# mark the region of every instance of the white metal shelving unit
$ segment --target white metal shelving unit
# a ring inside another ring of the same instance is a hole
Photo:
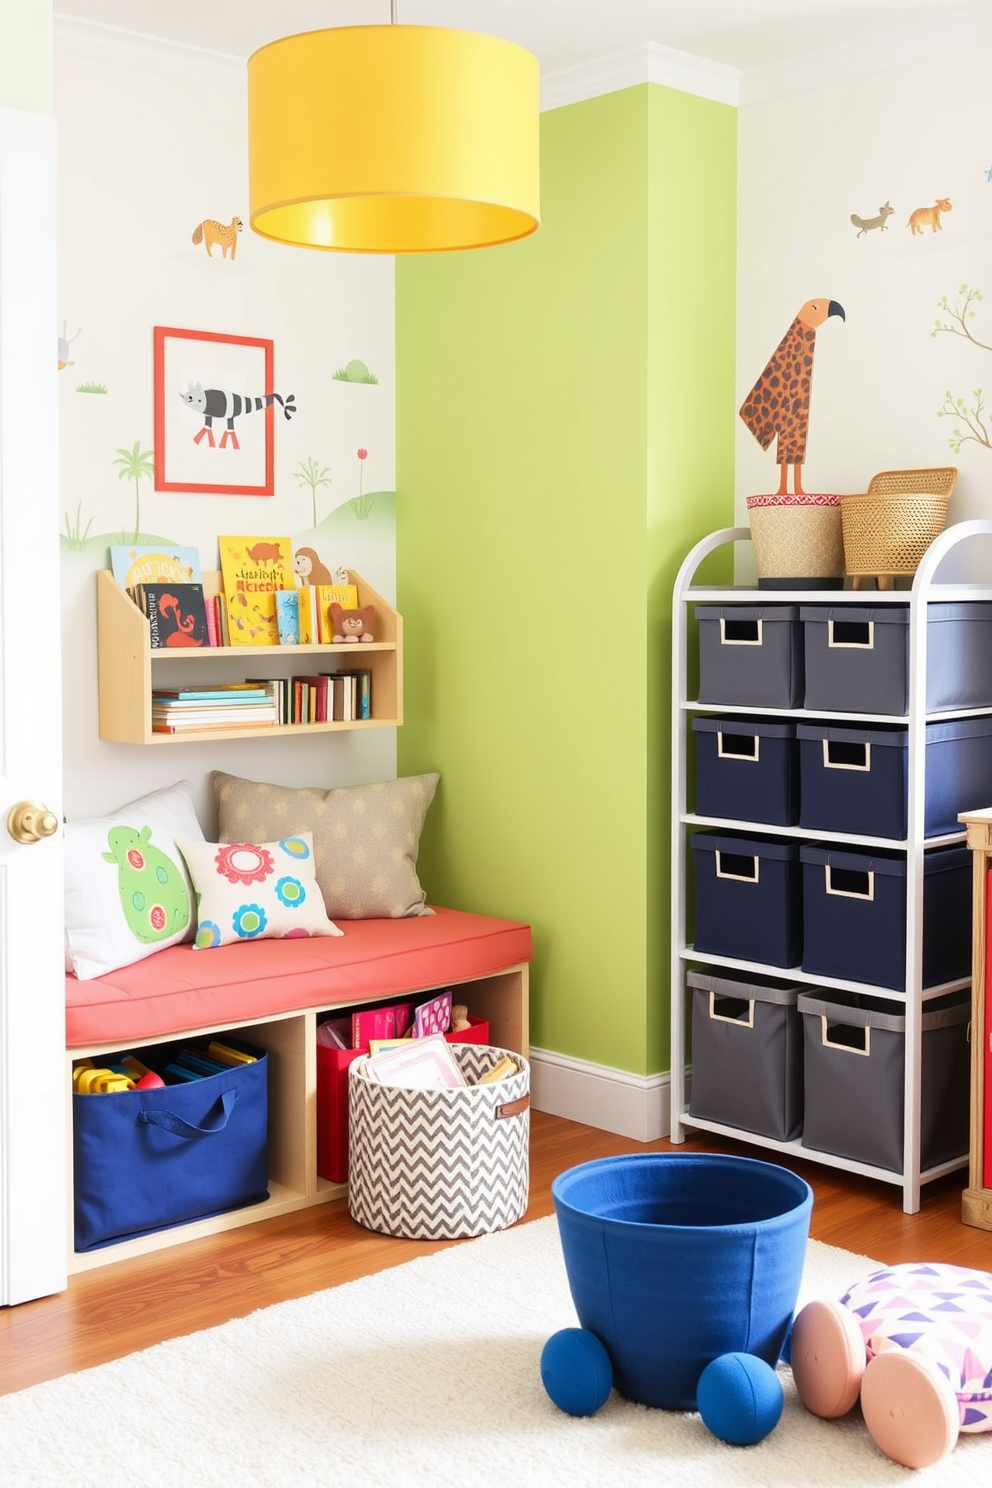
[[[909,589],[880,591],[763,589],[695,585],[702,561],[725,544],[751,542],[748,527],[723,529],[698,542],[682,564],[673,592],[673,641],[671,1069],[671,1141],[684,1142],[687,1128],[704,1130],[901,1186],[905,1213],[920,1209],[921,1185],[967,1164],[967,1155],[921,1172],[920,1123],[921,1022],[924,1002],[970,985],[968,978],[924,989],[922,983],[924,852],[938,846],[965,841],[964,832],[924,839],[925,779],[925,727],[928,721],[991,714],[992,708],[974,708],[926,714],[927,606],[934,602],[992,600],[992,521],[965,521],[947,528],[926,552]],[[784,1142],[688,1115],[686,1095],[686,969],[691,965],[724,967],[788,977],[800,983],[834,987],[890,999],[905,1017],[904,1156],[901,1174],[805,1147],[798,1141]],[[907,934],[905,983],[901,992],[696,951],[686,938],[687,830],[695,825],[901,849],[906,853]],[[907,836],[900,841],[700,816],[687,810],[687,759],[692,712],[752,713],[798,720],[905,723],[908,730],[907,763],[908,773]],[[905,717],[700,703],[687,697],[688,662],[694,605],[730,602],[751,605],[790,604],[874,607],[896,604],[909,607],[909,705]]]

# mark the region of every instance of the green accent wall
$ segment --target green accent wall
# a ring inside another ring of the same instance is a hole
[[[534,929],[531,1037],[535,1046],[641,1075],[668,1068],[670,595],[677,567],[696,538],[733,520],[736,113],[732,108],[646,84],[542,115],[542,227],[530,240],[494,249],[397,259],[397,600],[405,621],[405,722],[398,739],[399,773],[437,768],[443,778],[422,840],[420,869],[430,897],[451,906],[526,919]]]
[[[0,106],[20,109],[33,112],[50,113],[53,108],[52,58],[52,0],[0,0]]]

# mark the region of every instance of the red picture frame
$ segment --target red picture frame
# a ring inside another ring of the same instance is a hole
[[[155,490],[267,496],[274,495],[274,404],[280,401],[274,385],[274,341],[207,331],[156,326],[154,330],[154,444]]]

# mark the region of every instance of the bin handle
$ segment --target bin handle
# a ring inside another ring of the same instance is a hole
[[[760,736],[756,733],[752,739],[752,749],[750,753],[743,750],[724,750],[724,738],[725,732],[729,738],[748,738],[744,735],[734,734],[732,730],[717,730],[717,750],[718,758],[729,758],[742,761],[759,763],[760,745]]]
[[[503,1103],[495,1108],[495,1119],[500,1120],[521,1114],[529,1109],[530,1097],[529,1093],[512,1101]]]
[[[710,1020],[731,1023],[738,1027],[754,1029],[754,1019],[755,999],[748,999],[748,1015],[746,1020],[716,1013],[715,1011],[716,991],[710,990],[709,1016]]]
[[[735,646],[756,646],[760,647],[763,643],[763,618],[757,618],[754,622],[756,629],[756,634],[754,638],[728,637],[726,633],[726,617],[720,616],[720,644]]]
[[[237,1088],[230,1088],[222,1093],[219,1098],[223,1113],[212,1125],[199,1127],[187,1121],[176,1113],[162,1110],[150,1109],[141,1110],[138,1114],[137,1123],[157,1126],[176,1136],[192,1140],[197,1140],[222,1132],[227,1126],[238,1096]]]
[[[862,745],[864,752],[864,763],[844,762],[830,758],[830,747],[832,742],[825,737],[822,741],[823,765],[824,769],[845,770],[850,770],[862,772],[871,772],[871,752],[872,746],[870,741],[864,741]],[[848,748],[854,747],[848,744]]]
[[[837,622],[831,618],[827,623],[828,627],[828,647],[840,649],[858,649],[867,650],[874,649],[874,634],[875,624],[874,620],[866,622],[867,630],[867,641],[843,641],[835,639],[834,627],[836,623],[853,623],[843,621]]]
[[[717,878],[729,879],[749,883],[758,884],[760,875],[760,857],[756,854],[752,858],[754,870],[752,874],[725,872],[722,867],[722,861],[723,853],[719,850],[715,850],[715,869]],[[746,857],[749,855],[743,854],[728,853],[728,857]]]
[[[863,1048],[853,1046],[849,1044],[832,1041],[828,1036],[828,1019],[826,1015],[821,1015],[821,1039],[823,1047],[830,1048],[843,1053],[853,1054],[862,1057],[870,1057],[871,1025],[867,1023],[864,1027],[865,1042]]]
[[[825,892],[829,895],[852,898],[870,902],[874,902],[875,874],[874,870],[865,870],[865,876],[867,883],[867,888],[865,892],[849,889],[834,888],[832,874],[832,867],[829,863],[824,865],[825,877]]]

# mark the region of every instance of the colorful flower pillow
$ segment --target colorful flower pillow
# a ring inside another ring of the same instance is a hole
[[[192,938],[195,924],[192,889],[183,858],[176,846],[177,836],[191,841],[202,834],[188,781],[181,781],[128,803],[105,817],[68,822],[64,829],[65,939],[66,968],[81,980],[95,978],[140,960],[169,945]]]
[[[304,832],[275,841],[259,843],[211,843],[200,840],[180,840],[177,844],[188,866],[196,900],[197,928],[193,948],[201,949],[261,938],[296,938],[343,934],[328,917],[315,875],[312,833]]]

